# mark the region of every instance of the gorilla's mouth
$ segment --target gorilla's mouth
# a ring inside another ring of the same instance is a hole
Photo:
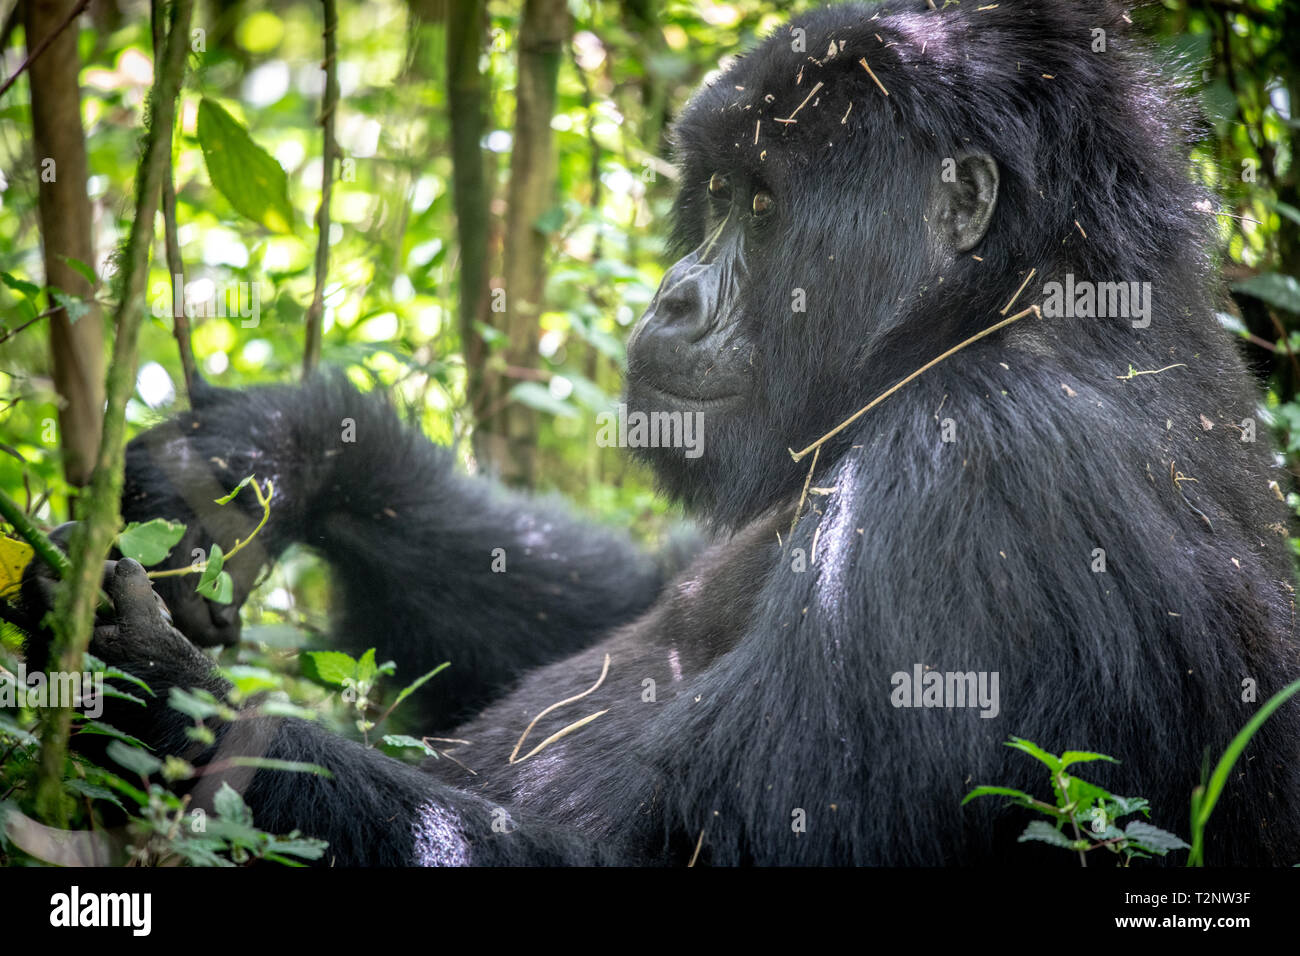
[[[634,388],[643,389],[650,397],[662,399],[668,404],[679,409],[704,410],[721,407],[737,400],[742,397],[739,392],[720,392],[712,394],[688,394],[681,392],[675,392],[658,385],[653,385],[643,380],[635,381],[629,378],[629,397]]]

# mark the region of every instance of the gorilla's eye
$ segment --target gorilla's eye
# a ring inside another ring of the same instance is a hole
[[[761,218],[771,213],[775,208],[775,201],[772,195],[766,191],[759,191],[754,196],[752,202],[752,211],[754,216]]]
[[[715,172],[711,177],[708,184],[708,188],[709,194],[715,198],[723,199],[729,197],[730,193],[730,184],[728,180],[724,175]]]

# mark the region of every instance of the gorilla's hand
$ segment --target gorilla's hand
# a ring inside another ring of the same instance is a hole
[[[103,660],[151,683],[160,677],[164,684],[201,684],[214,668],[212,662],[172,625],[171,614],[160,596],[155,593],[143,567],[131,558],[105,561],[102,587],[110,599],[111,607],[97,611],[89,652]],[[62,586],[43,562],[34,559],[24,574],[22,604],[33,620],[40,621],[53,606],[57,589]],[[49,631],[43,625],[28,645],[28,658],[34,666],[43,666],[48,654]],[[67,534],[60,529],[53,538],[58,544]]]

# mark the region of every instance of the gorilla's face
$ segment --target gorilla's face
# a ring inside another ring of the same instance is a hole
[[[913,131],[862,63],[870,56],[887,72],[871,20],[846,30],[843,18],[822,13],[780,31],[694,96],[673,130],[682,183],[674,208],[675,242],[681,252],[628,342],[627,418],[642,414],[642,442],[630,426],[628,445],[651,462],[666,490],[723,526],[734,526],[797,491],[808,467],[796,465],[788,452],[820,437],[898,379],[957,340],[945,341],[949,315],[928,315],[922,332],[908,318],[926,311],[958,254],[975,249],[987,229],[998,190],[997,163],[964,145],[947,149]],[[686,450],[671,439],[683,431],[698,444]]]

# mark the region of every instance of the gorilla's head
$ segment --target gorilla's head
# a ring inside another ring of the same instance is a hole
[[[673,129],[681,185],[673,214],[679,259],[669,270],[629,342],[626,390],[628,412],[697,414],[703,426],[703,453],[688,457],[679,446],[642,448],[668,491],[724,526],[737,524],[797,492],[807,470],[787,452],[810,444],[923,363],[995,321],[1032,266],[1040,277],[1071,266],[1097,273],[1107,265],[1096,250],[1149,242],[1152,251],[1182,239],[1143,234],[1146,224],[1097,222],[1095,213],[1109,209],[1140,209],[1168,194],[1185,195],[1185,182],[1161,183],[1140,166],[1144,150],[1162,152],[1182,143],[1130,93],[1137,85],[1116,75],[1131,58],[1094,58],[1088,46],[1101,28],[1114,46],[1127,42],[1118,4],[1090,1],[931,9],[919,1],[836,7],[796,19],[723,70],[694,96]],[[1085,202],[1092,206],[1089,249],[1065,243]],[[1044,17],[1053,19],[1046,36],[1078,36],[1077,46],[1042,44]],[[821,470],[851,441],[847,435],[821,449]],[[1095,144],[1119,142],[1127,148],[1109,155]],[[1030,289],[1019,308],[1035,300]]]

